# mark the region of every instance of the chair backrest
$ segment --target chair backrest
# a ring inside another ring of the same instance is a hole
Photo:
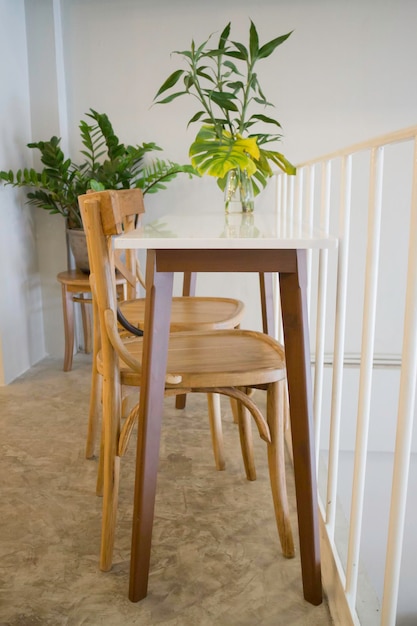
[[[133,219],[145,212],[142,190],[138,189],[122,189],[118,190],[106,190],[98,192],[90,192],[79,197],[80,205],[88,200],[96,199],[100,201],[100,208],[103,232],[106,236],[110,235],[121,234],[124,230],[126,220]]]
[[[100,204],[101,223],[102,231],[105,236],[120,234],[134,229],[139,218],[145,211],[142,193],[140,189],[126,189],[121,190],[107,190],[99,192],[88,191],[85,195],[78,197],[82,216],[83,212],[82,206],[88,201],[98,200]],[[134,251],[127,251],[113,250],[113,264],[126,280],[125,299],[133,299],[137,298],[137,282],[144,286],[144,281],[137,255]]]
[[[130,300],[137,298],[137,285],[138,281],[145,289],[145,280],[143,276],[138,258],[134,250],[113,250],[113,257],[115,268],[126,280],[125,295],[125,299]],[[134,229],[137,223],[136,216],[128,216],[124,218],[123,227],[123,231],[128,232]]]
[[[126,190],[108,190],[86,194],[79,197],[79,203],[86,237],[91,268],[96,284],[97,295],[100,303],[100,308],[110,308],[116,312],[117,304],[114,276],[116,265],[121,267],[121,260],[114,257],[112,249],[111,237],[134,227],[136,218],[144,212],[143,194],[140,189],[130,189]],[[128,277],[130,271],[132,283],[136,284],[136,256],[133,252],[131,256],[127,253],[122,273]],[[108,289],[111,284],[112,288]]]
[[[128,232],[136,227],[138,219],[145,211],[142,191],[138,189],[124,189],[120,190],[107,190],[99,192],[90,191],[86,194],[79,197],[79,202],[82,216],[84,222],[83,207],[86,202],[96,200],[100,202],[101,227],[104,235],[109,236]],[[138,281],[145,289],[145,282],[136,253],[132,250],[114,250],[112,262],[114,266],[127,280],[126,299],[134,299],[138,296],[136,292]],[[195,275],[190,272],[184,272],[183,296],[195,295]]]

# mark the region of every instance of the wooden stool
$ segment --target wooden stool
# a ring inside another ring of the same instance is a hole
[[[64,371],[70,371],[72,367],[73,354],[74,348],[74,302],[81,304],[81,311],[83,330],[85,352],[90,354],[92,347],[91,318],[91,309],[87,306],[92,303],[89,275],[77,269],[60,272],[57,276],[57,280],[61,283],[65,339]],[[126,280],[121,276],[117,276],[116,280],[116,284],[122,288],[126,284]]]

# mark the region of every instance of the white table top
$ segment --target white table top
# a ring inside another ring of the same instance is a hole
[[[294,222],[286,222],[275,212],[262,212],[250,214],[228,214],[217,211],[210,213],[197,212],[191,215],[180,215],[170,214],[154,221],[148,221],[150,216],[145,214],[143,225],[135,230],[117,237],[114,242],[115,248],[124,249],[128,248],[133,249],[284,249],[337,248],[337,238],[333,236]]]

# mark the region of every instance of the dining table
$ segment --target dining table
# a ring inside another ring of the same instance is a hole
[[[181,272],[190,278],[204,272],[225,273],[253,272],[259,275],[259,304],[262,314],[263,332],[275,335],[275,300],[274,285],[278,285],[286,363],[298,527],[302,585],[305,600],[316,606],[322,602],[322,590],[315,452],[307,291],[308,284],[307,251],[337,248],[337,237],[321,231],[292,217],[284,219],[277,210],[227,215],[217,207],[211,211],[197,211],[189,214],[170,213],[155,219],[146,213],[137,228],[114,239],[114,248],[146,251],[146,301],[139,413],[130,571],[129,600],[136,602],[144,598],[147,594],[164,394],[170,320],[170,311],[175,273]],[[191,278],[188,285],[196,285]],[[279,281],[272,280],[278,274]]]

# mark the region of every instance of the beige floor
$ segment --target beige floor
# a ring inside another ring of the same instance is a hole
[[[134,444],[122,464],[122,483],[114,567],[110,573],[101,573],[97,566],[100,520],[100,499],[95,496],[96,462],[83,459],[90,366],[89,356],[76,355],[73,372],[63,373],[60,361],[46,360],[8,387],[0,388],[0,525],[0,626],[113,625],[210,626],[296,625],[323,626],[332,623],[326,603],[314,608],[302,599],[299,559],[287,560],[281,556],[274,520],[265,459],[264,443],[256,438],[257,481],[249,484],[244,477],[236,427],[232,422],[228,405],[224,403],[224,426],[227,455],[226,472],[215,472],[203,396],[190,397],[186,411],[174,411],[172,399],[166,401],[148,598],[134,605],[127,599],[134,457]],[[289,474],[290,497],[294,502],[292,480]]]

